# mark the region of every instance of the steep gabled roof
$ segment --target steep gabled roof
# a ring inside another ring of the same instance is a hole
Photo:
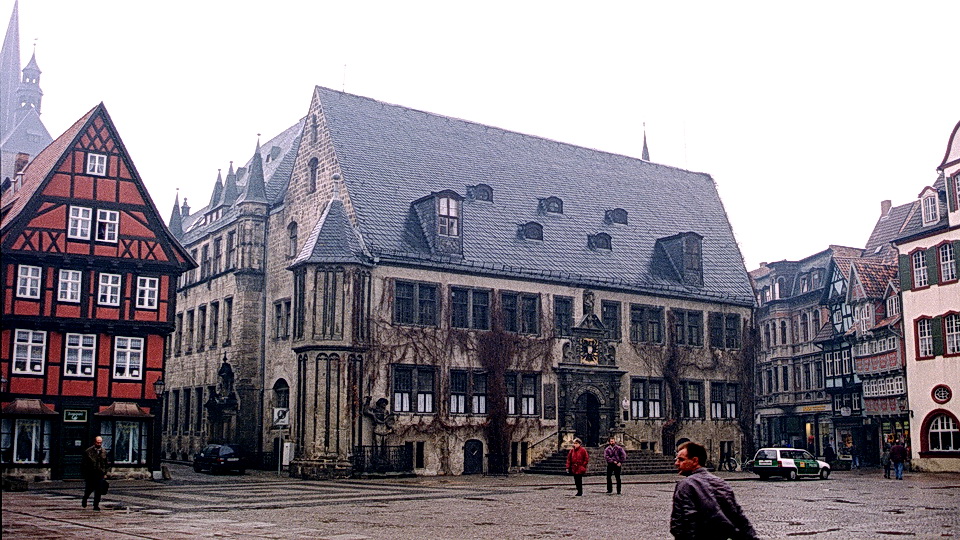
[[[915,201],[891,208],[886,215],[881,216],[876,223],[866,244],[864,252],[867,257],[871,256],[884,255],[885,248],[893,242],[902,232],[904,227],[914,208],[918,203]]]
[[[365,249],[359,233],[349,220],[342,201],[338,199],[332,199],[328,204],[297,257],[290,266],[291,268],[304,264],[316,263],[325,264],[367,264],[370,258]]]
[[[712,177],[708,175],[398,106],[317,86],[316,91],[362,237],[371,253],[382,258],[442,268],[479,270],[577,282],[604,284],[644,291],[698,298],[709,297],[752,306],[753,295],[741,255]],[[410,204],[428,194],[448,189],[464,195],[467,186],[482,183],[493,187],[493,202],[464,199],[462,206],[462,258],[425,253],[408,244],[405,233]],[[688,286],[655,272],[656,240],[689,231],[702,235],[703,287]],[[516,234],[518,224],[532,221],[543,224],[543,241],[524,240]],[[563,201],[563,214],[544,215],[538,201],[554,195]],[[606,223],[605,210],[621,206],[631,215],[628,225]],[[612,238],[611,250],[593,250],[588,247],[587,237],[603,232]]]
[[[857,278],[862,287],[866,298],[877,300],[883,298],[885,290],[891,281],[897,279],[898,273],[898,266],[895,264],[887,264],[882,262],[865,259],[853,259],[851,264]]]
[[[22,185],[15,194],[11,189],[5,192],[0,208],[2,208],[3,214],[1,229],[5,232],[9,225],[15,220],[44,180],[57,165],[68,147],[70,147],[82,129],[93,115],[102,105],[101,104],[89,111],[36,156],[30,163],[24,171]]]

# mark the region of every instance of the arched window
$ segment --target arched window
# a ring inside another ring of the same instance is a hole
[[[954,418],[945,414],[938,414],[932,417],[926,434],[927,438],[928,448],[930,452],[948,451],[960,451],[960,428]]]
[[[289,386],[285,379],[281,378],[276,381],[273,387],[275,406],[281,408],[289,408]]]
[[[563,201],[557,197],[551,196],[540,201],[541,210],[546,213],[550,213],[563,214]]]
[[[801,339],[806,342],[809,338],[809,329],[808,331],[809,323],[809,313],[803,313],[800,317],[800,327]]]
[[[599,233],[595,235],[588,236],[588,245],[590,249],[599,250],[612,250],[612,243],[610,235],[603,233]]]
[[[627,211],[621,208],[617,208],[612,210],[607,210],[606,213],[605,220],[609,223],[624,224],[624,225],[628,223],[628,215]]]
[[[298,227],[296,222],[291,222],[288,226],[289,245],[288,250],[288,257],[295,257],[298,253],[297,239],[298,231]]]
[[[780,324],[781,333],[780,334],[780,342],[784,345],[788,343],[787,336],[787,325],[786,321],[781,321]]]
[[[520,226],[522,238],[533,240],[543,240],[543,229],[542,225],[536,222],[529,222]]]
[[[489,185],[483,184],[478,184],[471,189],[473,200],[481,201],[492,202],[492,189]]]
[[[312,158],[309,162],[308,166],[309,168],[309,191],[313,192],[317,189],[318,172],[319,160],[316,158]]]

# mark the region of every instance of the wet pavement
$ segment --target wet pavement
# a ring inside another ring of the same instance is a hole
[[[282,538],[348,540],[373,539],[564,538],[669,538],[669,516],[675,475],[626,475],[623,496],[607,496],[603,477],[587,477],[584,497],[574,497],[571,478],[535,475],[436,477],[382,480],[305,481],[254,470],[243,476],[195,473],[187,466],[172,464],[173,479],[167,482],[115,480],[99,511],[81,508],[82,482],[31,483],[28,492],[2,493],[2,538],[116,538],[165,539],[198,538]],[[903,481],[884,479],[880,470],[836,471],[829,480],[761,481],[749,473],[719,473],[730,481],[739,500],[762,538],[960,538],[960,474],[908,473]]]

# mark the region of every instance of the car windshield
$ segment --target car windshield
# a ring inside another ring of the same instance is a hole
[[[201,454],[205,456],[213,456],[217,455],[220,447],[219,445],[211,445],[204,448]]]
[[[763,449],[756,454],[755,459],[777,459],[777,450]]]
[[[814,460],[815,458],[808,452],[803,452],[802,455],[802,459],[810,460]]]

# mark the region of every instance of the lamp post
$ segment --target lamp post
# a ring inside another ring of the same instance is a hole
[[[164,395],[165,383],[162,378],[153,383],[157,405],[157,411],[154,417],[154,430],[152,460],[152,465],[151,469],[155,472],[161,470],[161,464],[162,433],[164,418]],[[157,475],[154,475],[155,480]]]

